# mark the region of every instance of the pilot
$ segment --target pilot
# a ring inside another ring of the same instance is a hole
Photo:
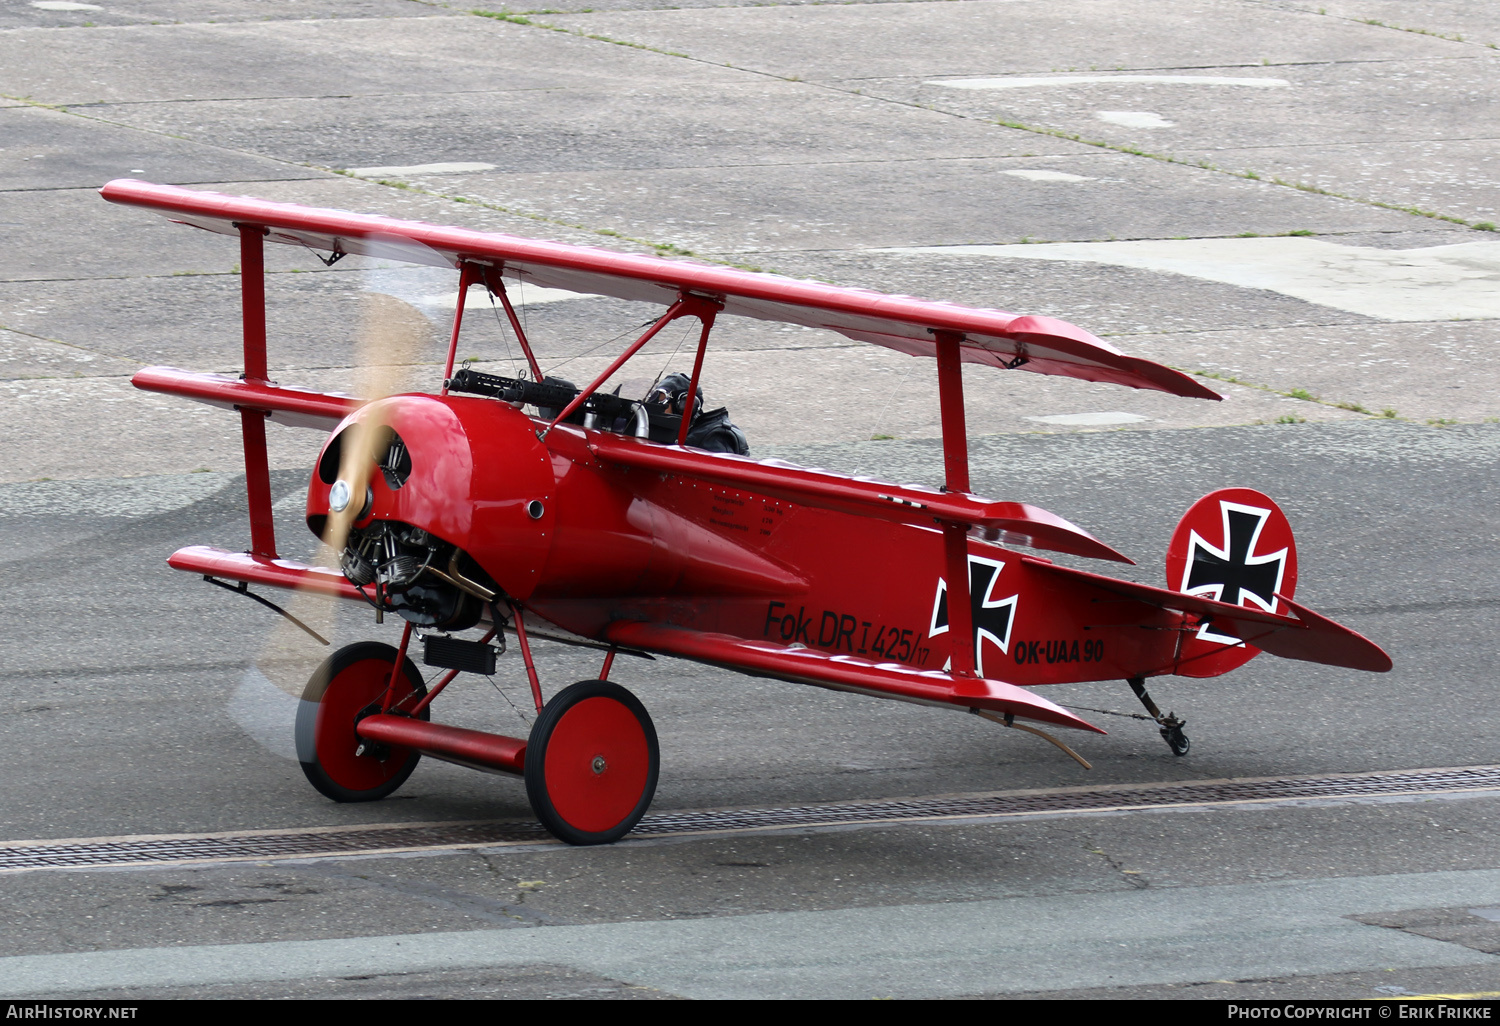
[[[694,411],[686,438],[686,445],[713,452],[749,455],[748,443],[742,431],[730,421],[725,407],[703,412],[703,392],[700,384],[694,397]],[[682,413],[691,381],[686,374],[674,373],[665,377],[651,389],[645,400],[648,406],[664,406],[671,416],[652,415],[650,435],[652,440],[669,444],[676,442]]]

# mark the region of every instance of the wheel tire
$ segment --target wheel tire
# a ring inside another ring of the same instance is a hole
[[[296,750],[305,776],[320,793],[337,802],[374,801],[388,796],[405,782],[421,758],[416,750],[392,746],[386,750],[384,760],[373,755],[355,755],[361,741],[354,728],[367,706],[382,701],[398,651],[387,643],[359,642],[340,649],[319,665],[306,686],[298,710],[296,725]],[[408,688],[392,706],[411,705],[427,691],[416,665],[409,657],[404,660],[402,679]],[[429,719],[429,711],[424,707],[418,718]]]
[[[1190,750],[1191,745],[1189,740],[1182,731],[1181,726],[1161,729],[1161,734],[1175,756],[1185,756]]]
[[[644,815],[654,795],[659,769],[659,745],[653,723],[641,702],[625,688],[608,681],[581,681],[561,691],[546,706],[532,727],[525,754],[524,775],[529,801],[538,819],[553,835],[572,845],[610,844],[628,833]]]

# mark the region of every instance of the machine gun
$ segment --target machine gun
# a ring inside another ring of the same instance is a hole
[[[547,382],[538,382],[483,373],[462,367],[445,383],[448,390],[492,397],[508,403],[519,403],[536,406],[544,419],[550,419],[574,400],[580,390],[569,385]],[[616,431],[647,438],[650,423],[647,404],[607,393],[594,393],[567,420],[585,427]]]

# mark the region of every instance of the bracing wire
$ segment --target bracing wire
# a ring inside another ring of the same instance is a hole
[[[554,371],[575,359],[587,356],[606,346],[610,345],[633,334],[643,328],[654,324],[658,318],[652,318],[633,328],[629,328],[615,336],[599,343],[581,352],[573,354],[548,368],[545,373],[550,376]]]
[[[487,289],[487,294],[495,317],[511,368],[513,377],[517,375],[517,367],[516,360],[509,344],[505,323],[498,311],[495,301],[494,293]]]
[[[524,725],[530,728],[530,722],[526,717],[510,698],[508,694],[498,685],[492,677],[486,676],[486,679],[495,690],[506,702],[513,710]]]
[[[676,346],[647,390],[646,395],[650,395],[665,374],[667,369],[676,358],[692,326],[691,320],[683,317],[684,325]],[[691,403],[691,397],[687,402]]]
[[[1072,706],[1074,708],[1096,713],[1116,716],[1126,718],[1156,722],[1155,718],[1150,716],[1136,713],[1125,713],[1112,710],[1100,709],[1090,707]]]
[[[518,270],[515,276],[517,287],[518,297],[520,301],[522,327],[528,338],[530,337],[529,312],[525,299],[525,294],[524,283],[521,278],[520,272]]]

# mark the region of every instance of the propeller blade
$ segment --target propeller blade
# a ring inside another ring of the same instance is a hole
[[[374,266],[361,273],[358,330],[354,340],[353,393],[371,401],[430,384],[441,371],[433,367],[434,349],[441,344],[441,330],[413,304],[386,291],[401,282],[388,271]],[[296,589],[283,602],[287,612],[333,643],[328,648],[282,617],[275,617],[256,658],[255,667],[281,691],[299,697],[317,666],[339,645],[340,625],[347,630],[357,620],[366,624],[369,612],[312,589]],[[365,509],[371,483],[389,449],[391,435],[377,408],[357,418],[345,431],[341,443],[338,478],[347,484],[349,499],[342,510],[330,510],[316,553],[303,561],[337,570],[353,526]],[[421,245],[397,239],[378,255],[404,261],[431,262],[408,251]]]

